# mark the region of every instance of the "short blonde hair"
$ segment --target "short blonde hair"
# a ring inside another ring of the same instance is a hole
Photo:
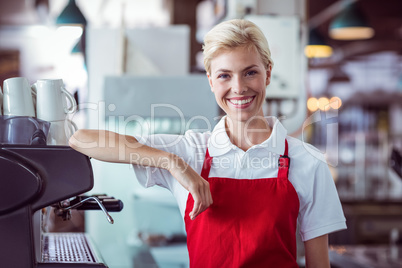
[[[208,32],[204,38],[203,52],[205,69],[209,75],[211,71],[211,60],[219,53],[223,50],[226,50],[244,46],[250,49],[255,49],[259,54],[264,64],[266,69],[273,66],[273,62],[267,39],[262,32],[259,27],[250,21],[242,19],[235,19],[223,22],[217,25]]]

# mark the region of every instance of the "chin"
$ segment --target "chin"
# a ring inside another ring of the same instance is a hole
[[[257,115],[253,113],[243,112],[239,114],[229,113],[227,113],[227,115],[231,120],[236,121],[242,122],[246,122],[253,117]]]

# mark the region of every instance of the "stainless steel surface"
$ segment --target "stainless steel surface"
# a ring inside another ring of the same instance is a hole
[[[85,234],[79,233],[48,233],[43,235],[42,254],[42,262],[48,263],[49,262],[68,263],[72,262],[79,263],[95,263],[96,261],[94,257],[91,252],[88,242],[86,239]]]
[[[97,197],[91,196],[71,206],[70,206],[63,208],[57,209],[57,211],[61,212],[65,212],[71,209],[73,209],[90,200],[94,200],[99,206],[104,213],[109,223],[111,224],[115,223],[113,219],[107,211],[106,209]]]

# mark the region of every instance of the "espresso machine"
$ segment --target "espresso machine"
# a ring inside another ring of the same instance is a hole
[[[45,267],[49,268],[76,267],[107,267],[88,235],[84,233],[51,233],[44,230],[44,211],[50,208],[52,212],[66,220],[70,218],[71,209],[84,210],[101,209],[109,222],[114,223],[108,212],[122,210],[123,204],[120,200],[104,195],[94,195],[90,196],[83,194],[92,189],[94,181],[91,163],[88,157],[66,146],[0,144],[0,267],[11,268],[28,268]]]

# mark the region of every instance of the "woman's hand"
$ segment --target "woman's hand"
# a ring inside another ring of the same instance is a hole
[[[193,220],[201,213],[207,209],[213,202],[208,181],[204,179],[185,162],[184,160],[177,156],[173,156],[170,166],[168,169],[170,172],[182,186],[190,192],[194,200],[194,204],[193,209],[189,214],[190,219]]]

